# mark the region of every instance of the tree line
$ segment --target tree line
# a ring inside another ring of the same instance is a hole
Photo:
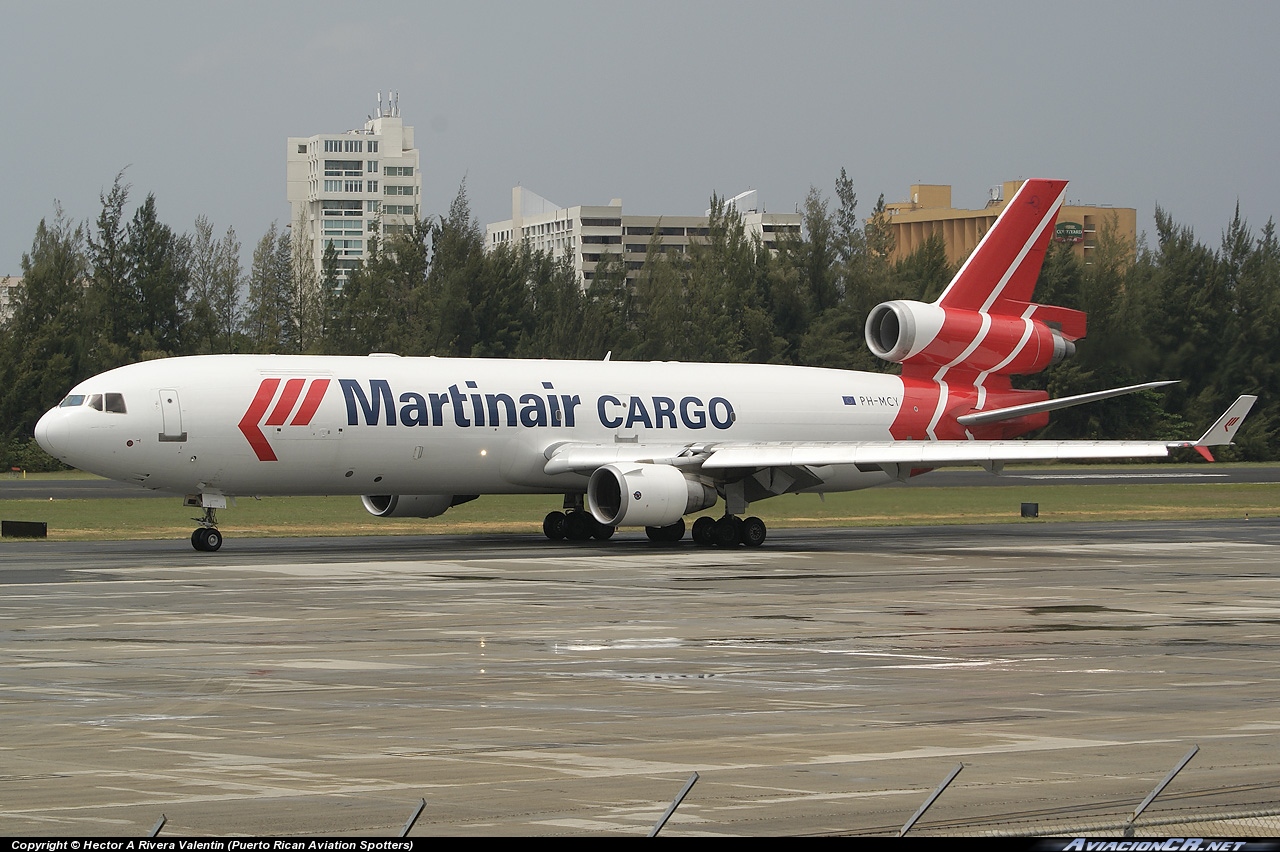
[[[0,464],[38,470],[51,464],[30,438],[35,421],[79,380],[119,365],[165,356],[232,352],[562,358],[765,362],[893,372],[868,352],[862,337],[865,318],[875,304],[898,297],[932,301],[955,273],[940,236],[928,240],[909,256],[892,263],[893,238],[880,198],[868,217],[860,217],[853,182],[842,169],[831,198],[812,188],[801,208],[802,233],[780,236],[772,250],[746,231],[738,213],[713,196],[708,234],[681,253],[665,252],[655,236],[640,268],[630,275],[621,256],[604,254],[584,288],[572,264],[521,244],[487,250],[462,185],[446,214],[418,221],[407,234],[369,238],[362,264],[337,291],[337,256],[330,246],[318,274],[292,229],[273,224],[255,245],[249,270],[242,269],[240,240],[232,227],[221,234],[203,216],[184,234],[161,222],[151,193],[126,216],[131,191],[121,175],[100,195],[101,211],[94,223],[74,223],[56,205],[53,218],[39,222],[0,347]],[[1274,437],[1280,410],[1280,249],[1273,219],[1256,234],[1237,213],[1213,248],[1157,208],[1155,246],[1133,245],[1109,222],[1100,227],[1090,263],[1083,264],[1066,244],[1052,244],[1034,298],[1089,313],[1089,334],[1074,358],[1019,383],[1061,396],[1160,378],[1182,379],[1179,386],[1057,412],[1045,438],[1195,438],[1239,392],[1262,397],[1227,458],[1277,459]]]

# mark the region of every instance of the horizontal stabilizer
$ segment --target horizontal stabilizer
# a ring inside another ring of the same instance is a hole
[[[1013,419],[1032,414],[1056,410],[1177,383],[1176,379],[1146,383],[1039,402],[977,412],[958,417],[957,422],[966,427]]]

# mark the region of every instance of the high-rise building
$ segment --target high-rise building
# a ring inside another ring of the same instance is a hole
[[[5,326],[12,318],[16,309],[15,298],[23,283],[23,278],[19,276],[2,276],[0,280],[0,327]]]
[[[657,239],[657,249],[664,253],[685,253],[691,241],[709,236],[709,213],[700,216],[623,215],[621,199],[613,199],[609,205],[562,207],[518,185],[512,192],[512,219],[486,225],[485,248],[490,251],[500,245],[526,241],[533,249],[546,252],[555,258],[570,257],[584,287],[594,276],[596,265],[606,253],[621,256],[629,277],[634,277],[642,266],[652,240]],[[765,246],[772,248],[781,234],[800,235],[802,215],[795,213],[766,213],[760,207],[757,191],[750,190],[725,201],[725,207],[733,209],[741,216],[745,233],[759,237]]]
[[[337,255],[337,288],[341,288],[352,270],[359,267],[366,258],[370,239],[410,232],[419,215],[421,180],[418,151],[414,146],[414,128],[403,125],[396,95],[384,109],[380,93],[377,110],[361,128],[341,133],[289,138],[287,154],[287,196],[292,208],[291,225],[297,237],[299,228],[319,277],[322,273],[322,263],[326,247],[332,243]]]

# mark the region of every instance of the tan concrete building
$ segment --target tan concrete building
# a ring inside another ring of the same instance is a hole
[[[512,191],[512,219],[486,225],[485,250],[525,239],[533,249],[546,252],[556,258],[569,255],[584,287],[594,276],[596,265],[605,254],[621,255],[630,278],[642,267],[651,240],[656,236],[664,253],[683,254],[691,242],[709,235],[709,215],[691,216],[624,215],[621,199],[613,199],[609,205],[562,207],[518,185]],[[798,213],[767,213],[760,207],[757,192],[752,189],[726,201],[726,207],[732,207],[742,216],[745,233],[759,237],[765,246],[773,247],[781,234],[800,235],[801,217]]]
[[[896,261],[910,255],[935,233],[940,233],[946,244],[949,263],[958,264],[970,254],[1024,181],[1008,181],[992,189],[985,207],[977,210],[952,208],[952,189],[950,185],[912,184],[909,201],[885,204],[885,210],[892,224],[895,246],[891,259]],[[1060,209],[1056,222],[1054,240],[1072,244],[1073,250],[1082,261],[1090,264],[1100,228],[1113,217],[1119,234],[1133,244],[1136,239],[1136,209],[1097,205],[1078,205],[1067,202]]]

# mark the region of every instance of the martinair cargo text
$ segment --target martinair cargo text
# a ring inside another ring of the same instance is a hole
[[[1029,302],[1067,182],[1037,179],[1026,181],[936,302],[890,301],[871,310],[865,339],[876,356],[902,365],[901,376],[775,365],[505,360],[431,358],[221,355],[164,359],[117,368],[82,382],[38,423],[35,436],[46,452],[80,469],[182,495],[204,513],[191,542],[198,550],[216,550],[223,544],[215,515],[233,495],[361,495],[367,510],[381,517],[431,517],[486,493],[564,494],[563,509],[548,513],[543,530],[549,539],[607,539],[618,526],[643,526],[655,541],[678,541],[685,533],[684,516],[725,503],[720,517],[698,517],[692,535],[699,544],[759,546],[767,536],[764,522],[745,515],[750,504],[778,494],[862,489],[947,465],[978,464],[996,473],[1008,461],[1166,456],[1170,447],[1229,444],[1256,397],[1243,396],[1196,442],[1013,440],[1048,423],[1048,411],[1164,384],[1159,382],[1052,400],[1044,392],[1013,389],[1010,376],[1034,373],[1073,354],[1086,326],[1082,312]]]

